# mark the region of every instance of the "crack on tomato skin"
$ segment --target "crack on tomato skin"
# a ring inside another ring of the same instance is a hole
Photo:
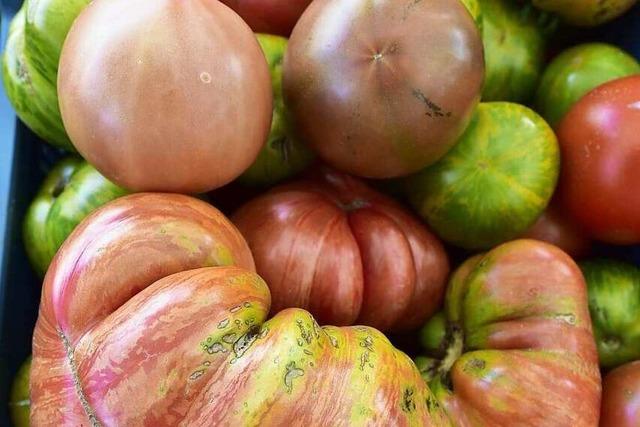
[[[562,321],[569,324],[573,326],[576,325],[576,318],[575,314],[571,313],[557,313],[552,317],[556,320]]]
[[[77,365],[75,359],[75,350],[71,345],[71,344],[62,330],[58,328],[58,334],[63,344],[66,354],[67,361],[70,367],[73,379],[74,386],[76,393],[92,427],[102,427],[102,425],[98,419],[94,409],[90,405],[82,387],[79,376]]]
[[[293,385],[293,380],[299,377],[304,376],[304,370],[297,367],[295,361],[290,361],[286,366],[286,371],[284,377],[284,382],[287,393],[290,394],[292,393]]]
[[[233,349],[235,356],[230,363],[232,364],[234,363],[243,356],[260,336],[260,329],[258,326],[254,326],[245,334],[240,337],[233,345]]]

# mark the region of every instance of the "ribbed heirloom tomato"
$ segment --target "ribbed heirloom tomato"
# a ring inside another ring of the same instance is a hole
[[[357,178],[323,168],[312,177],[280,186],[244,205],[231,218],[247,240],[255,259],[258,273],[269,283],[275,312],[288,307],[306,308],[322,323],[341,325],[364,324],[383,330],[408,330],[419,327],[440,306],[449,269],[446,253],[440,242],[418,218],[391,199],[369,188]]]
[[[600,240],[616,244],[631,244],[640,242],[640,135],[640,74],[615,80],[598,87],[580,99],[568,112],[560,124],[558,134],[562,155],[562,162],[559,195],[569,214],[583,226],[590,235]]]
[[[46,276],[34,339],[30,386],[32,403],[30,421],[33,426],[151,427],[270,426],[482,426],[591,427],[597,423],[600,400],[600,379],[582,275],[574,262],[557,248],[537,241],[514,241],[494,249],[457,273],[447,300],[447,321],[453,331],[451,352],[438,365],[432,382],[427,385],[410,359],[374,328],[321,326],[303,309],[286,309],[269,318],[270,292],[264,281],[252,271],[254,265],[247,246],[235,228],[215,208],[190,197],[165,194],[143,194],[124,197],[105,205],[80,224],[60,249]]]

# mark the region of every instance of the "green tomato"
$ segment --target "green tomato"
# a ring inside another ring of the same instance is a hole
[[[634,58],[617,47],[602,43],[590,43],[577,46],[564,51],[551,62],[545,70],[536,94],[535,103],[536,110],[555,128],[566,113],[582,96],[603,83],[640,72],[640,66]]]
[[[530,8],[523,8],[511,0],[479,0],[482,13],[482,35],[485,52],[486,75],[482,95],[482,101],[503,101],[524,102],[530,99],[534,92],[543,68],[546,40],[544,28],[541,24],[544,20],[544,15]]]
[[[28,427],[29,425],[30,402],[29,389],[29,377],[31,365],[31,356],[22,364],[14,379],[10,393],[9,404],[8,404],[14,427]]]
[[[571,25],[589,27],[599,25],[609,21],[621,15],[634,5],[637,0],[532,0],[533,5],[545,11],[556,13],[563,18],[564,21]]]
[[[250,168],[239,178],[239,182],[249,186],[265,187],[273,185],[303,170],[313,160],[313,155],[309,149],[293,136],[290,125],[286,117],[282,91],[282,63],[288,40],[279,36],[263,34],[256,35],[266,57],[270,71],[274,97],[273,102],[273,115],[270,133],[267,142]]]
[[[10,25],[9,32],[2,61],[2,72],[5,91],[18,116],[36,135],[54,145],[67,150],[73,150],[73,147],[64,129],[58,105],[56,86],[52,83],[36,69],[34,69],[26,54],[25,43],[25,7],[29,3],[25,3],[22,8],[16,15]]]
[[[28,209],[23,226],[23,239],[28,257],[34,269],[39,275],[43,276],[57,251],[67,237],[80,222],[93,211],[110,201],[127,194],[127,191],[117,186],[106,179],[89,164],[79,158],[68,158],[61,161],[48,175],[35,198]]]
[[[63,44],[73,23],[82,10],[89,4],[91,0],[26,0],[25,41],[25,49],[26,57],[31,67],[41,75],[55,88],[57,81],[58,65]]]
[[[447,319],[444,311],[440,311],[430,318],[420,331],[420,342],[429,355],[435,357],[443,357],[444,345],[446,340],[447,330],[446,332],[447,324]]]
[[[21,120],[41,138],[58,147],[71,151],[76,151],[68,137],[63,124],[58,103],[57,88],[57,73],[60,54],[66,36],[74,20],[91,0],[26,0],[12,22],[3,59],[3,80],[8,97]]]
[[[525,232],[536,220],[546,207],[554,191],[558,178],[560,157],[558,143],[553,132],[543,119],[530,109],[514,103],[496,102],[480,104],[469,126],[455,147],[437,163],[408,178],[405,185],[411,203],[441,238],[452,244],[469,249],[484,249],[515,238]]]
[[[599,259],[580,263],[588,287],[589,307],[601,365],[606,368],[613,368],[628,362],[640,359],[640,269],[632,265],[614,260]]]

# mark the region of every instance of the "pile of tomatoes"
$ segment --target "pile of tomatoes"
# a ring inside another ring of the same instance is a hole
[[[12,22],[3,58],[4,88],[23,122],[53,147],[59,162],[51,169],[25,216],[23,240],[34,271],[44,279],[40,312],[33,339],[33,355],[17,376],[10,404],[16,425],[54,425],[280,425],[301,420],[310,425],[556,425],[620,427],[640,425],[640,269],[623,261],[596,257],[605,247],[640,245],[640,90],[640,64],[621,48],[597,41],[573,44],[571,36],[614,19],[631,9],[634,0],[313,0],[266,1],[166,0],[27,0]],[[390,342],[411,353],[412,361]]]

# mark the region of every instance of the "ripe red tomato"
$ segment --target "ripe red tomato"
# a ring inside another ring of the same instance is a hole
[[[637,426],[640,421],[640,361],[635,361],[619,367],[608,374],[603,380],[603,388],[602,407],[600,423],[600,427],[632,427]]]
[[[560,197],[569,214],[583,226],[592,237],[614,244],[632,244],[640,242],[640,154],[640,74],[610,82],[600,86],[581,98],[566,115],[560,125],[558,134],[562,152],[562,168],[560,184]]]
[[[235,10],[249,25],[255,32],[289,36],[298,19],[312,0],[220,0],[225,4]]]

